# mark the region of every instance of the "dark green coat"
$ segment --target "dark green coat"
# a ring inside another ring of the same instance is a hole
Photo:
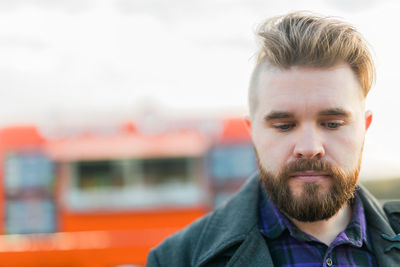
[[[258,206],[259,194],[257,177],[252,177],[236,196],[227,203],[210,214],[198,220],[183,230],[165,240],[161,245],[151,251],[148,256],[147,267],[163,266],[170,267],[196,266],[274,266],[266,243],[259,231],[258,224]],[[392,241],[382,238],[382,233],[394,238],[395,233],[389,223],[386,215],[373,196],[360,186],[359,190],[364,209],[374,251],[379,266],[389,267],[400,266],[400,249],[392,248],[388,253],[384,249],[392,245],[397,241]]]

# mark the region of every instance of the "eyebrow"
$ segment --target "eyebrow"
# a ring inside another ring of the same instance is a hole
[[[266,121],[269,121],[277,119],[291,118],[295,118],[294,117],[293,113],[280,111],[272,111],[264,117],[265,122]]]
[[[293,118],[295,117],[293,113],[289,112],[281,111],[272,111],[264,117],[264,121],[269,121],[279,119],[284,119]],[[334,109],[329,109],[320,111],[317,116],[333,116],[350,117],[350,112],[347,111],[341,108],[332,108]]]
[[[346,117],[350,117],[350,112],[347,111],[341,108],[333,108],[335,109],[330,109],[324,110],[318,113],[319,116],[337,116]]]

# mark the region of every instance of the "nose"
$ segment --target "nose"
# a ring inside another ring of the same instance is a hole
[[[296,159],[304,158],[315,159],[313,158],[321,159],[325,155],[325,151],[323,143],[320,136],[318,134],[317,130],[311,126],[306,126],[299,129],[298,136],[296,141],[293,153]]]

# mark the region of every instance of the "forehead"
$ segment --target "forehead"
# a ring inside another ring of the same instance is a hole
[[[269,109],[274,110],[279,109],[287,110],[293,112],[297,110],[308,112],[318,111],[322,109],[337,108],[345,109],[351,111],[364,103],[364,99],[360,85],[350,67],[346,63],[329,68],[317,68],[295,67],[285,70],[274,69],[269,68],[260,73],[258,86],[259,106],[264,112],[268,112]]]

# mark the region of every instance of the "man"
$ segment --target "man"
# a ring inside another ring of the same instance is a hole
[[[385,212],[368,192],[357,185],[365,134],[372,121],[371,111],[365,111],[365,99],[373,82],[375,73],[373,61],[366,43],[358,32],[351,26],[335,19],[298,12],[266,20],[258,30],[261,46],[256,66],[250,82],[249,95],[249,105],[250,115],[247,122],[251,132],[260,171],[255,177],[251,178],[239,193],[225,205],[167,240],[148,255],[148,266],[400,266],[400,236],[398,232],[400,209],[393,204]]]

